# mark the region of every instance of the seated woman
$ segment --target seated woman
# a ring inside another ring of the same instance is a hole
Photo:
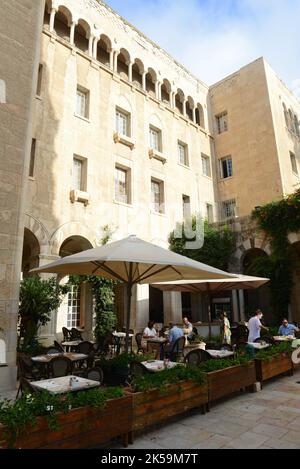
[[[152,321],[148,321],[148,326],[144,329],[142,339],[141,345],[144,350],[147,351],[147,350],[151,352],[155,350],[156,351],[157,349],[156,344],[150,344],[147,343],[147,339],[155,338],[159,336],[154,326],[156,322]]]

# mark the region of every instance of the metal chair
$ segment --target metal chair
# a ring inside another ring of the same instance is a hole
[[[71,373],[72,367],[72,363],[70,359],[66,357],[60,356],[58,357],[53,357],[50,361],[48,365],[48,375],[53,378],[58,377],[66,376]]]
[[[144,351],[142,347],[142,338],[143,334],[141,333],[137,333],[135,336],[135,338],[137,346],[137,353],[141,352],[144,353]]]

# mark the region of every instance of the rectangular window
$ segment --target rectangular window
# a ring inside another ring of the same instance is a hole
[[[161,142],[162,142],[161,130],[158,129],[152,126],[150,126],[149,129],[149,142],[150,148],[160,152],[162,151],[162,146]]]
[[[190,218],[191,214],[191,208],[190,201],[190,197],[186,195],[182,195],[182,199],[183,213],[183,220]]]
[[[202,154],[201,159],[202,157],[202,174],[206,176],[211,177],[211,173],[210,158],[209,156]]]
[[[130,170],[116,166],[115,171],[115,200],[126,204],[130,204],[130,186],[129,182],[130,174]]]
[[[87,165],[87,160],[84,158],[78,156],[74,156],[73,161],[73,187],[71,188],[82,191],[86,191]]]
[[[43,69],[43,65],[41,64],[39,64],[38,74],[37,87],[36,94],[37,96],[41,96],[42,86]]]
[[[80,287],[77,285],[72,285],[70,290],[68,293],[68,300],[67,321],[67,327],[69,328],[76,327],[80,326]]]
[[[220,170],[220,177],[223,179],[225,179],[233,176],[233,169],[232,158],[233,157],[229,156],[219,160]]]
[[[218,134],[228,131],[228,116],[227,112],[225,112],[221,114],[217,116],[216,115],[216,120],[217,130]]]
[[[187,145],[183,143],[178,141],[178,150],[179,162],[180,164],[185,166],[189,166],[188,155],[188,149]]]
[[[294,153],[290,152],[290,159],[293,173],[297,174],[298,176],[298,169],[297,164],[296,157]]]
[[[117,132],[122,135],[129,137],[131,136],[130,133],[130,114],[125,111],[121,110],[117,108],[116,111],[116,132]]]
[[[157,213],[164,213],[164,183],[161,181],[152,178],[151,181],[151,200],[152,210]]]
[[[34,177],[34,167],[35,163],[36,145],[36,139],[32,139],[31,149],[30,158],[29,175],[30,177]]]
[[[77,94],[76,109],[76,113],[77,115],[82,117],[87,118],[89,117],[89,91],[81,87],[77,87]]]
[[[225,201],[222,204],[222,217],[225,218],[232,218],[236,216],[236,202],[233,198],[233,200]]]
[[[208,223],[212,223],[214,222],[213,211],[213,207],[212,205],[207,203],[206,206],[206,216]]]

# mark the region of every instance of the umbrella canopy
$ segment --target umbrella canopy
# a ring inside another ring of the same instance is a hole
[[[237,275],[236,278],[231,278],[204,280],[192,280],[187,282],[183,280],[179,281],[158,283],[153,283],[151,286],[163,291],[173,291],[190,292],[194,293],[222,291],[237,289],[254,289],[259,287],[269,282],[269,278],[264,278],[242,275]]]
[[[190,259],[142,240],[133,235],[125,239],[107,244],[103,246],[81,252],[77,254],[65,257],[47,265],[31,270],[35,272],[47,272],[64,274],[95,275],[127,283],[127,309],[126,332],[126,351],[128,351],[128,346],[132,289],[134,284],[148,284],[154,282],[201,279],[216,279],[233,278],[237,276]]]

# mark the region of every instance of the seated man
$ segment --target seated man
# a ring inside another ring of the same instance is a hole
[[[282,321],[282,325],[279,327],[278,334],[282,336],[287,336],[292,335],[290,336],[295,336],[295,331],[298,332],[299,332],[299,328],[292,324],[289,324],[287,319],[285,319]]]
[[[180,337],[183,337],[184,335],[183,330],[177,326],[174,322],[170,322],[169,325],[169,331],[168,342],[165,347],[163,352],[168,354],[171,351],[175,341]]]
[[[192,324],[187,317],[184,317],[183,320],[183,327],[187,332],[188,330],[187,338],[190,343],[193,339],[194,335],[193,330],[193,326]]]

